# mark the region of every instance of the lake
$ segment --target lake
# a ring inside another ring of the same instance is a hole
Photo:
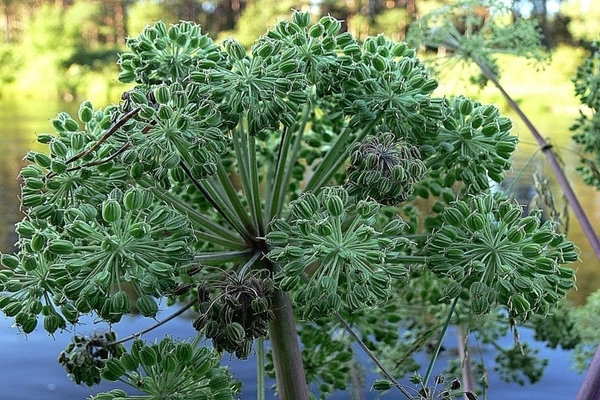
[[[20,400],[31,399],[43,400],[82,399],[93,393],[86,387],[79,387],[70,382],[56,359],[70,339],[71,333],[57,334],[55,341],[40,329],[26,337],[10,326],[11,320],[0,317],[0,358],[3,362],[0,368],[0,399]],[[77,104],[50,102],[14,101],[2,100],[0,104],[0,149],[3,155],[0,163],[0,252],[11,252],[16,239],[13,224],[21,219],[18,200],[19,188],[16,178],[23,164],[23,157],[28,149],[40,150],[44,148],[35,141],[35,134],[52,132],[50,121],[60,111],[77,112]],[[521,387],[515,384],[508,385],[501,382],[494,371],[490,371],[490,393],[487,398],[491,400],[509,399],[516,400],[528,400],[541,399],[566,400],[574,397],[583,378],[569,369],[570,363],[568,351],[550,350],[538,345],[541,356],[549,358],[550,362],[542,381],[534,386]],[[597,192],[581,183],[581,179],[574,172],[578,157],[570,140],[567,129],[572,117],[562,115],[542,123],[541,130],[548,136],[555,134],[553,144],[567,165],[567,172],[583,206],[588,212],[594,226],[600,226],[600,206]],[[600,287],[600,268],[577,222],[571,217],[568,237],[577,244],[581,251],[581,262],[577,264],[579,290],[571,292],[570,297],[574,304],[582,304],[587,296]],[[534,155],[536,147],[520,123],[516,121],[515,133],[519,135],[522,141],[515,158],[516,165],[511,177],[516,177],[520,167]],[[252,359],[244,362],[232,361],[232,370],[237,378],[246,381],[244,399],[255,398],[254,365]],[[176,337],[187,337],[194,334],[188,319],[178,318],[151,335],[162,338],[168,331]],[[531,170],[536,165],[544,167],[545,161],[539,153],[525,170],[517,185],[524,198],[531,195]],[[117,330],[121,336],[141,330],[150,322],[136,316],[127,319],[128,323],[120,324]],[[77,328],[77,332],[90,333],[97,327],[90,318],[86,325]],[[490,349],[483,349],[485,359],[492,359],[494,352]],[[391,393],[380,397],[384,399],[398,398],[397,393]],[[532,335],[527,330],[521,329],[523,340]],[[349,394],[337,394],[334,399],[347,399]],[[116,386],[103,382],[102,389],[107,390]],[[368,399],[377,399],[376,394],[365,392]],[[366,379],[367,386],[376,376],[371,374]],[[447,347],[453,348],[452,337]],[[510,343],[511,338],[507,336],[505,343]],[[165,317],[166,313],[162,313],[159,318]],[[229,363],[227,355],[224,360]]]

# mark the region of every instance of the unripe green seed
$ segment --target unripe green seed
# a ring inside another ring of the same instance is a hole
[[[246,56],[247,55],[246,50],[242,44],[235,40],[231,39],[230,39],[225,43],[226,51],[236,60],[243,60]]]
[[[513,243],[520,243],[526,237],[526,233],[522,226],[513,226],[509,228],[509,229],[506,236],[509,241]]]
[[[463,214],[457,209],[453,207],[451,207],[444,210],[442,214],[444,221],[452,226],[461,227],[465,222],[465,218]]]
[[[52,159],[51,161],[50,157],[45,154],[41,153],[35,153],[33,157],[34,162],[38,165],[43,168],[49,168],[51,164]]]
[[[103,202],[102,208],[102,217],[106,222],[111,223],[115,222],[121,219],[121,205],[116,200],[110,199]]]
[[[65,118],[64,125],[65,129],[70,132],[75,132],[79,130],[79,125],[75,120],[70,117],[66,119]]]
[[[523,246],[522,251],[522,255],[527,258],[535,258],[541,255],[542,251],[543,251],[542,247],[538,244],[534,243],[530,243]]]
[[[25,320],[21,322],[20,326],[23,333],[27,334],[33,332],[37,326],[38,321],[36,317],[32,315],[27,315],[27,317]]]
[[[477,297],[482,297],[486,295],[488,290],[488,285],[483,282],[473,282],[471,285],[470,289],[469,289],[472,296]]]
[[[44,317],[43,325],[44,323],[44,328],[47,332],[51,334],[55,332],[58,328],[64,328],[65,324],[61,317],[56,314],[53,313],[51,314]]]
[[[531,305],[529,301],[522,295],[518,294],[512,298],[511,301],[511,308],[518,314],[525,314],[531,310]]]
[[[126,370],[122,363],[118,360],[114,358],[110,358],[106,360],[101,373],[103,378],[110,381],[114,381],[118,380],[121,376],[125,374]]]
[[[50,147],[52,154],[53,154],[59,157],[65,157],[68,152],[68,148],[61,140],[58,139],[54,140],[50,143]]]
[[[296,11],[292,14],[292,20],[295,24],[301,28],[307,28],[310,23],[310,13],[306,12],[302,12]]]
[[[228,376],[221,374],[215,376],[211,378],[209,382],[209,386],[212,391],[217,391],[225,389],[230,385],[230,381],[228,377]]]
[[[144,347],[139,350],[139,355],[140,361],[143,367],[145,368],[149,368],[153,366],[157,363],[158,357],[156,352],[154,348],[152,347]]]
[[[384,379],[377,379],[373,382],[372,388],[379,391],[383,391],[391,389],[393,387],[393,383],[391,381]]]
[[[193,347],[190,343],[184,342],[180,343],[177,343],[176,348],[175,354],[177,359],[178,360],[182,363],[186,363],[190,361],[192,359],[193,355]]]
[[[72,242],[62,239],[53,239],[48,246],[48,251],[54,254],[64,255],[72,253],[74,249],[74,245]]]
[[[125,370],[130,371],[136,371],[139,365],[139,359],[134,356],[133,354],[129,353],[124,353],[120,358],[120,360]]]
[[[246,335],[244,329],[241,324],[236,322],[232,322],[226,326],[226,332],[228,340],[233,344],[238,344],[245,340]]]
[[[143,295],[139,296],[136,302],[136,305],[141,314],[146,317],[154,318],[159,310],[158,305],[153,297],[149,295]]]
[[[91,121],[93,118],[94,113],[93,111],[93,107],[91,103],[92,102],[86,100],[86,101],[82,102],[80,105],[78,112],[78,117],[83,123],[87,123]]]
[[[17,315],[23,308],[23,306],[21,302],[17,301],[13,301],[6,305],[2,310],[7,317],[13,317]]]
[[[168,264],[162,262],[154,261],[149,265],[148,270],[154,275],[164,278],[169,278],[173,276],[174,270],[172,266]]]
[[[16,256],[9,254],[2,254],[0,257],[0,263],[5,267],[11,270],[15,270],[20,264],[19,260]]]
[[[160,85],[154,89],[153,93],[156,100],[159,104],[168,104],[171,98],[171,93],[169,89],[166,85]]]
[[[373,58],[372,57],[371,64],[375,69],[376,70],[380,72],[384,71],[387,67],[387,63],[385,58],[380,55],[376,54]]]
[[[490,305],[488,301],[485,297],[476,297],[472,299],[471,308],[473,312],[477,315],[482,315],[488,312],[490,308]]]
[[[285,232],[279,231],[273,231],[268,233],[265,237],[266,240],[269,245],[276,246],[283,246],[287,245],[289,241],[289,237]]]
[[[129,313],[131,309],[130,300],[128,294],[124,291],[120,291],[111,296],[111,311],[115,313],[124,314]]]
[[[310,37],[315,38],[321,37],[323,36],[325,32],[325,28],[322,24],[318,23],[317,23],[310,28],[308,33]]]

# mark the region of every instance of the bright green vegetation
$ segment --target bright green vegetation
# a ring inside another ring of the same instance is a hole
[[[497,348],[496,366],[505,379],[522,383],[539,381],[546,363],[517,334],[521,325],[535,330],[535,337],[553,347],[573,348],[582,340],[564,299],[575,284],[575,271],[570,265],[580,259],[576,245],[565,235],[564,215],[557,211],[549,185],[536,174],[534,182],[541,200],[526,212],[512,197],[512,185],[505,191],[494,190],[512,168],[518,140],[502,107],[447,92],[409,45],[382,35],[356,37],[342,29],[342,21],[328,15],[312,21],[309,12],[294,12],[290,20],[283,20],[246,45],[230,37],[218,44],[194,22],[154,23],[127,40],[127,48],[118,58],[121,101],[99,109],[86,99],[73,114],[62,112],[52,120],[53,134],[38,134],[37,141],[48,148],[27,153],[28,165],[21,170],[24,219],[16,224],[18,252],[2,255],[0,308],[26,334],[37,328],[39,315],[50,335],[76,324],[82,314],[92,314],[114,326],[135,308],[143,317],[155,318],[162,300],[194,311],[195,338],[182,342],[169,338],[151,342],[138,336],[128,350],[115,333],[76,338],[58,359],[77,383],[121,380],[145,393],[142,398],[235,398],[241,387],[219,362],[226,352],[244,360],[256,348],[260,394],[264,373],[276,376],[278,395],[284,399],[307,399],[309,387],[322,397],[357,380],[353,341],[375,362],[384,378],[373,383],[377,390],[396,389],[408,398],[475,396],[479,388],[431,376],[449,325]],[[414,27],[411,43],[445,48],[455,60],[474,62],[481,70],[474,81],[484,87],[488,80],[503,90],[496,80],[504,64],[516,68],[517,59],[496,57],[497,51],[544,61],[535,25],[525,19],[507,25],[509,10],[496,3],[487,19],[465,7],[454,8],[467,22],[463,33],[454,21],[427,19]],[[564,74],[576,67],[559,56],[556,69],[539,72],[540,78],[553,87],[535,92],[540,98],[565,91]],[[418,394],[397,380],[416,370],[415,352],[436,342],[425,376],[412,375]],[[545,114],[573,107],[570,95],[559,102],[538,101],[511,108]],[[504,84],[519,101],[521,76],[515,74]],[[510,329],[515,335],[514,347],[501,348],[496,341]],[[128,396],[119,390],[95,396],[101,400]],[[267,337],[271,345],[266,355],[262,343]],[[580,71],[582,82],[591,72]],[[212,348],[200,343],[209,338]],[[444,71],[456,72],[457,64]]]

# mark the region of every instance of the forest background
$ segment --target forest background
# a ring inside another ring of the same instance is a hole
[[[217,39],[233,36],[248,47],[266,28],[280,19],[289,16],[290,9],[309,10],[316,14],[324,15],[328,14],[345,21],[344,28],[360,40],[370,35],[383,33],[395,40],[402,40],[414,20],[436,8],[453,1],[446,0],[156,0],[1,0],[0,8],[0,98],[74,101],[87,98],[100,103],[116,101],[125,88],[116,81],[118,53],[124,50],[127,36],[137,36],[145,25],[160,19],[168,23],[188,20],[200,23],[204,32]],[[547,47],[554,50],[558,73],[568,81],[574,70],[599,33],[600,3],[589,0],[518,0],[513,3],[513,17],[526,16],[537,19]]]

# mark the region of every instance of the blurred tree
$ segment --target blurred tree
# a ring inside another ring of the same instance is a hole
[[[264,32],[266,27],[274,25],[277,21],[288,17],[291,9],[302,9],[308,7],[306,0],[255,0],[248,4],[242,12],[236,25],[226,30],[219,31],[219,38],[224,38],[230,36],[234,37],[247,48]]]
[[[596,1],[586,0],[565,0],[561,5],[561,14],[567,18],[568,30],[573,39],[573,44],[588,46],[593,42],[600,39],[600,27],[597,22],[600,21],[600,3]]]
[[[162,19],[167,24],[177,22],[177,16],[172,8],[165,6],[164,2],[159,2],[151,0],[140,0],[134,2],[129,8],[127,14],[127,36],[137,36],[143,29],[147,25]]]
[[[563,12],[562,4],[570,0],[515,0],[513,10],[515,19],[521,17],[528,17],[536,19],[538,21],[543,37],[542,44],[551,49],[561,43],[571,43],[571,36],[567,28],[569,20]]]

